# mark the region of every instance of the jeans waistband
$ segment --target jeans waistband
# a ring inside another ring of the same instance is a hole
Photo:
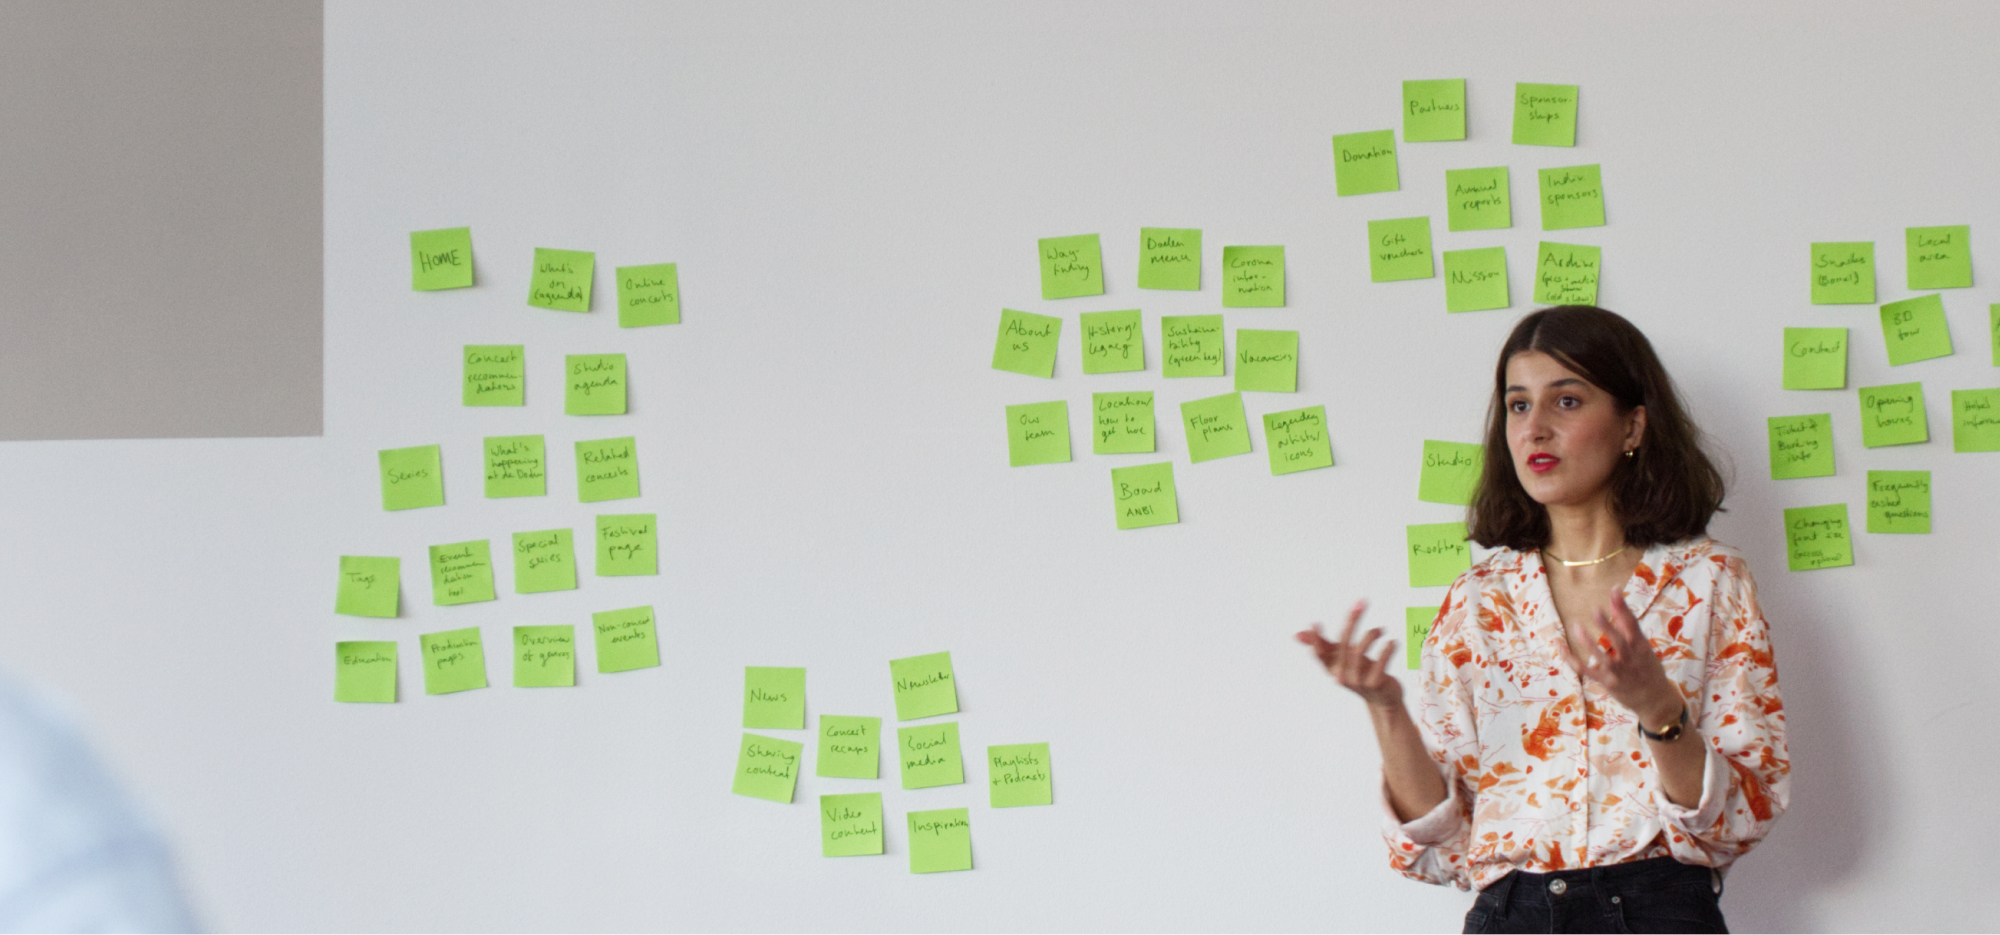
[[[1519,892],[1535,894],[1542,899],[1574,892],[1578,897],[1588,894],[1602,897],[1605,888],[1640,886],[1660,886],[1698,882],[1720,887],[1720,879],[1710,868],[1685,864],[1664,856],[1596,867],[1538,873],[1518,870],[1510,872],[1483,890],[1482,895],[1491,894],[1502,910]],[[1557,880],[1563,882],[1561,887],[1554,886]]]

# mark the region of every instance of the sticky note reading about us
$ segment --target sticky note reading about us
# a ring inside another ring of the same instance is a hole
[[[1061,237],[1039,239],[1039,246],[1042,298],[1046,300],[1062,298],[1102,295],[1104,291],[1099,237],[1096,233]]]
[[[1504,246],[1450,251],[1442,253],[1447,312],[1453,313],[1507,308],[1511,303]]]
[[[338,702],[393,703],[397,701],[397,644],[393,641],[346,641],[336,643],[334,700]]]
[[[1812,304],[1874,304],[1876,300],[1875,275],[1875,254],[1873,242],[1813,242],[1811,246],[1811,273],[1810,300]]]
[[[1928,427],[1921,382],[1859,388],[1858,392],[1862,419],[1863,445],[1870,448],[1928,442]]]
[[[969,811],[966,807],[907,812],[907,833],[910,851],[911,873],[925,873],[969,870],[973,868],[969,826]]]
[[[1539,171],[1542,230],[1557,230],[1601,226],[1605,224],[1604,204],[1600,164],[1544,169]]]
[[[1597,300],[1602,249],[1595,246],[1564,244],[1544,241],[1539,244],[1535,288],[1533,302],[1549,305],[1594,305]]]
[[[1872,470],[1867,473],[1868,501],[1867,531],[1871,533],[1914,534],[1927,534],[1931,532],[1931,471],[1880,471]]]
[[[1422,446],[1422,456],[1417,497],[1418,501],[1468,506],[1475,495],[1484,465],[1482,444],[1424,439]]]
[[[1964,453],[2000,451],[2000,388],[1952,391],[1953,434],[1954,452]]]
[[[1848,522],[1847,504],[1839,503],[1821,506],[1786,509],[1783,514],[1787,538],[1788,563],[1791,572],[1853,565],[1852,543]]]
[[[1941,296],[1933,294],[1882,305],[1879,311],[1881,325],[1890,365],[1901,365],[1949,355],[1953,352]]]
[[[992,369],[1052,379],[1061,324],[1061,318],[1003,309],[992,362]]]
[[[1405,142],[1450,141],[1466,139],[1466,100],[1464,79],[1403,81],[1403,138]]]
[[[595,502],[639,497],[640,493],[636,439],[629,437],[575,442],[575,451],[579,502]]]
[[[743,727],[769,729],[803,729],[805,725],[805,688],[806,670],[801,667],[780,667],[746,666],[744,680],[743,711]]]
[[[1163,377],[1223,376],[1225,372],[1225,358],[1223,328],[1223,316],[1219,315],[1161,316]]]
[[[1239,391],[1296,392],[1300,335],[1297,331],[1245,329],[1237,330],[1237,346],[1235,376],[1235,389]]]
[[[1346,196],[1399,190],[1395,137],[1393,129],[1332,136],[1337,196]]]
[[[1053,804],[1049,746],[1046,742],[989,746],[987,750],[990,806],[995,808]]]
[[[1326,423],[1325,406],[1312,406],[1299,409],[1268,413],[1262,417],[1266,436],[1266,445],[1271,473],[1275,476],[1313,469],[1331,467],[1334,463]]]
[[[465,345],[463,349],[463,375],[462,404],[466,406],[521,406],[525,404],[525,372],[524,345]]]
[[[566,386],[564,413],[571,415],[619,415],[627,412],[627,362],[625,353],[568,355],[565,359]]]
[[[879,779],[879,755],[881,731],[881,719],[877,717],[822,715],[819,720],[819,741],[816,762],[816,776],[835,778]]]
[[[488,540],[476,540],[429,547],[429,560],[435,605],[446,606],[495,600],[495,590]]]
[[[1226,246],[1223,250],[1223,276],[1222,307],[1281,307],[1285,305],[1285,256],[1283,246]]]
[[[1406,607],[1404,647],[1405,651],[1406,670],[1418,670],[1421,666],[1422,644],[1429,634],[1440,608],[1439,606],[1424,606],[1422,607]]]
[[[540,435],[487,437],[483,439],[484,465],[484,495],[489,498],[543,496],[546,492],[546,470],[544,437]]]
[[[535,248],[528,304],[534,307],[580,312],[589,311],[594,269],[594,252]]]
[[[383,618],[393,618],[398,616],[400,558],[396,557],[356,556],[340,556],[335,612],[339,614]]]
[[[958,712],[954,672],[949,651],[890,660],[893,696],[898,720],[911,720]]]
[[[1092,394],[1093,427],[1092,448],[1094,454],[1151,453],[1156,447],[1153,393],[1149,391],[1097,393]]]
[[[1782,387],[1791,390],[1843,389],[1846,381],[1847,345],[1847,329],[1843,327],[1829,328],[1806,327],[1800,328],[1786,327],[1783,332],[1784,352]]]
[[[476,626],[456,630],[425,634],[419,637],[426,695],[438,695],[488,687],[480,631]]]
[[[593,613],[592,624],[599,673],[614,673],[660,666],[660,658],[656,621],[653,606],[643,606]]]
[[[438,444],[397,449],[380,450],[378,454],[383,510],[390,511],[444,505],[440,450]]]
[[[1450,585],[1459,575],[1471,567],[1471,552],[1464,522],[1448,522],[1442,523],[1410,525],[1406,531],[1409,579],[1410,587],[1424,587]]]
[[[1435,275],[1428,216],[1368,222],[1371,282],[1383,282],[1431,278]]]
[[[796,785],[803,743],[747,733],[742,736],[731,793],[782,803],[791,803]]]
[[[1079,316],[1084,346],[1082,371],[1087,374],[1139,371],[1146,368],[1140,310],[1085,313]]]
[[[1006,407],[1009,464],[1014,467],[1071,461],[1071,453],[1066,401],[1057,400],[1041,403],[1010,405]]]
[[[514,578],[516,594],[540,593],[576,589],[577,579],[572,532],[569,528],[513,533]]]
[[[1247,453],[1252,449],[1240,392],[1233,392],[1182,403],[1181,408],[1184,429],[1191,461],[1196,463]]]
[[[1511,208],[1508,166],[1446,170],[1448,230],[1452,232],[1511,228]]]
[[[514,627],[514,656],[513,683],[515,687],[569,687],[575,685],[575,646],[574,627],[569,625],[522,625]]]
[[[601,576],[657,575],[657,523],[655,514],[607,514],[597,516],[596,575]]]
[[[680,323],[680,301],[676,263],[662,263],[616,268],[619,327],[624,328],[674,324]]]
[[[1921,290],[1971,287],[1972,275],[1969,247],[1969,225],[1906,228],[1907,287],[1911,290]]]
[[[898,753],[902,788],[915,789],[964,783],[963,766],[957,721],[938,724],[898,728]]]
[[[1835,475],[1830,413],[1767,418],[1767,427],[1769,438],[1770,470],[1772,479],[1792,479]]]
[[[1197,291],[1200,287],[1201,242],[1202,231],[1198,229],[1142,228],[1140,262],[1137,280],[1139,288],[1165,290]]]
[[[474,285],[474,270],[469,227],[415,231],[410,234],[412,290],[429,291],[469,287]]]
[[[880,855],[884,852],[883,820],[880,792],[820,795],[820,803],[823,857]]]
[[[1579,88],[1575,85],[1516,83],[1512,136],[1514,144],[1570,147],[1575,145],[1575,137]]]
[[[1152,464],[1112,469],[1111,474],[1117,528],[1122,530],[1178,523],[1177,501],[1171,461]]]

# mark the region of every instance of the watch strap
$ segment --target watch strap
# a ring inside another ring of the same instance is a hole
[[[1675,721],[1656,732],[1648,729],[1643,722],[1636,722],[1639,733],[1648,740],[1659,742],[1671,742],[1680,738],[1689,720],[1689,714],[1684,702]]]

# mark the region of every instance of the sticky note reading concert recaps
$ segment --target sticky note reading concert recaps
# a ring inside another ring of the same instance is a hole
[[[1196,291],[1200,289],[1201,243],[1202,231],[1198,229],[1142,228],[1140,260],[1137,283],[1141,289]]]
[[[462,404],[466,406],[521,406],[525,404],[525,370],[524,345],[465,345],[463,349],[463,375]]]
[[[567,355],[565,359],[566,386],[565,395],[565,413],[571,415],[618,415],[627,412],[627,365],[626,354],[600,354]]]
[[[1442,523],[1410,525],[1406,529],[1409,582],[1411,587],[1447,586],[1471,567],[1471,553],[1464,522]]]
[[[1082,371],[1087,374],[1138,371],[1146,368],[1140,310],[1084,313],[1079,316],[1084,346]]]
[[[390,511],[444,505],[440,449],[436,444],[405,448],[381,450],[378,454],[383,510]]]
[[[1921,382],[1859,388],[1858,392],[1861,414],[1863,445],[1869,448],[1928,442],[1928,427]]]
[[[1223,376],[1225,371],[1225,357],[1222,315],[1161,316],[1163,377],[1186,377]]]
[[[435,695],[488,687],[480,631],[476,626],[462,629],[425,634],[419,638],[426,694]]]
[[[1097,233],[1040,239],[1038,243],[1040,262],[1042,299],[1047,299],[1101,295],[1104,291],[1099,238]]]
[[[429,563],[435,605],[444,606],[495,600],[495,592],[488,539],[429,547]]]
[[[1953,351],[1947,327],[1945,312],[1940,294],[1933,294],[1882,305],[1879,311],[1881,325],[1890,365],[1900,365],[1950,355]]]
[[[791,803],[797,779],[803,744],[793,741],[746,733],[742,737],[731,793],[782,803]]]
[[[1399,190],[1395,137],[1393,129],[1332,136],[1337,196],[1345,196]]]
[[[1969,225],[1906,228],[1907,287],[1911,290],[1921,290],[1971,287],[1972,277],[1969,244]]]
[[[1326,423],[1324,406],[1312,406],[1299,409],[1269,413],[1262,416],[1266,437],[1266,446],[1271,472],[1274,476],[1288,474],[1311,469],[1331,467],[1334,463]]]
[[[965,808],[944,809],[908,812],[907,817],[907,835],[910,851],[911,873],[925,873],[969,870],[973,868],[969,827],[969,811]]]
[[[1466,100],[1464,79],[1407,81],[1403,81],[1403,138],[1405,142],[1448,141],[1466,139]]]
[[[574,627],[569,625],[524,625],[514,627],[514,654],[513,683],[515,687],[569,687],[575,685],[575,646]]]
[[[1195,463],[1246,453],[1252,449],[1240,392],[1234,392],[1181,403],[1182,418],[1191,461]]]
[[[1510,178],[1507,166],[1454,170],[1446,170],[1448,230],[1452,232],[1510,228],[1511,224]]]
[[[1443,252],[1442,257],[1445,280],[1447,312],[1453,313],[1507,308],[1511,303],[1504,246]]]
[[[989,746],[987,754],[990,805],[995,808],[1052,804],[1052,786],[1049,746],[1046,742]]]
[[[1769,439],[1770,471],[1772,479],[1791,479],[1835,475],[1835,468],[1830,414],[1813,414],[1767,418]]]
[[[579,502],[595,502],[639,497],[640,493],[635,437],[627,437],[575,442],[575,451]]]
[[[400,558],[396,557],[340,556],[335,612],[340,614],[394,619],[398,614]]]
[[[396,702],[398,650],[395,641],[348,641],[336,643],[336,668],[334,698],[335,702],[390,703]]]
[[[742,727],[766,729],[803,729],[805,725],[805,669],[801,667],[779,667],[745,666]]]
[[[821,795],[819,801],[821,814],[822,854],[826,857],[878,855],[884,853],[884,841],[881,796],[879,792]]]
[[[1420,669],[1422,644],[1427,637],[1439,611],[1439,605],[1425,607],[1405,607],[1405,635],[1404,639],[1406,668],[1410,670]]]
[[[1299,345],[1299,332],[1293,331],[1241,329],[1237,330],[1237,348],[1235,378],[1235,389],[1239,391],[1296,392]]]
[[[1282,307],[1285,303],[1285,259],[1283,246],[1226,246],[1223,251],[1223,276],[1222,307]]]
[[[1875,275],[1875,254],[1873,242],[1816,242],[1811,244],[1811,278],[1810,299],[1812,304],[1874,304],[1876,300]]]
[[[1543,169],[1539,172],[1542,230],[1553,230],[1603,226],[1605,219],[1600,165],[1588,165]]]
[[[484,459],[484,493],[487,498],[542,496],[546,494],[546,469],[544,436],[539,435],[485,437],[483,441]]]
[[[592,618],[598,673],[613,673],[660,666],[656,621],[653,607],[648,605],[593,613]]]
[[[1931,533],[1931,473],[1927,471],[1872,471],[1867,472],[1868,500],[1867,531],[1871,533],[1926,534]]]
[[[515,533],[512,538],[515,592],[519,594],[539,593],[576,589],[577,578],[572,531],[568,528],[537,531]]]
[[[601,576],[657,575],[657,526],[655,514],[608,514],[597,516],[596,575]]]
[[[1953,436],[1954,452],[1964,453],[2000,451],[2000,388],[1952,391]]]
[[[915,789],[964,783],[963,765],[957,721],[938,724],[898,728],[898,754],[902,788]]]
[[[469,287],[474,285],[473,259],[469,227],[415,231],[410,234],[412,290],[429,291]]]
[[[528,304],[535,307],[580,312],[589,311],[594,269],[594,252],[542,248],[535,248]]]
[[[1483,468],[1483,446],[1479,444],[1424,439],[1417,497],[1419,501],[1469,506],[1476,491]]]
[[[1066,401],[1059,400],[1043,403],[1008,405],[1006,411],[1009,464],[1014,467],[1071,461],[1071,453]]]
[[[1847,329],[1843,327],[1831,328],[1788,328],[1784,329],[1784,354],[1782,387],[1789,390],[1843,389],[1846,381],[1847,345]]]
[[[1822,506],[1787,509],[1783,511],[1786,532],[1789,570],[1798,571],[1853,565],[1852,543],[1848,522],[1847,504],[1839,503]]]
[[[1579,88],[1575,85],[1516,83],[1512,140],[1515,144],[1574,147]]]
[[[1533,302],[1549,305],[1578,304],[1589,305],[1597,302],[1601,258],[1601,247],[1565,244],[1544,241],[1539,244]]]
[[[1368,222],[1371,282],[1383,282],[1430,278],[1435,276],[1428,216]]]
[[[893,694],[898,720],[911,720],[958,712],[954,673],[949,652],[942,652],[890,660]]]
[[[992,369],[1052,379],[1061,324],[1060,318],[1007,309],[1003,309],[992,362]]]
[[[1156,450],[1153,392],[1148,391],[1097,393],[1092,394],[1093,427],[1092,432],[1092,451],[1096,454],[1152,453]]]
[[[879,754],[881,731],[881,719],[876,717],[823,715],[819,719],[819,741],[816,760],[816,776],[835,778],[879,779]]]
[[[1152,464],[1112,469],[1111,474],[1117,528],[1122,530],[1178,523],[1177,501],[1171,461]]]
[[[680,323],[680,301],[676,263],[663,263],[616,268],[619,327],[626,328]]]

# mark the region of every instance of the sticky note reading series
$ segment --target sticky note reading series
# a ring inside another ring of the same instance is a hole
[[[476,626],[463,629],[424,634],[419,639],[424,670],[425,691],[429,696],[488,687],[480,631]]]
[[[397,644],[393,641],[347,641],[336,643],[334,700],[338,702],[393,703],[397,701]]]
[[[626,328],[680,323],[680,301],[676,263],[663,263],[616,268],[619,327]]]
[[[1947,327],[1945,312],[1940,294],[1933,294],[1882,305],[1879,311],[1881,325],[1890,365],[1900,365],[1950,355],[1953,351]]]
[[[1511,228],[1511,209],[1508,166],[1446,170],[1448,230],[1452,232]]]
[[[627,412],[627,365],[626,354],[600,354],[567,355],[565,359],[566,386],[565,393],[565,413],[571,415],[618,415]]]
[[[1145,369],[1145,360],[1140,310],[1083,313],[1079,316],[1084,345],[1082,372],[1088,374],[1136,371]]]
[[[429,560],[435,605],[444,606],[495,600],[495,592],[488,539],[429,547]]]
[[[1516,83],[1512,136],[1514,144],[1574,147],[1579,87],[1575,85]]]
[[[1223,251],[1223,276],[1222,307],[1282,307],[1285,303],[1285,259],[1283,246],[1226,246]]]
[[[823,715],[819,719],[819,742],[816,760],[816,776],[836,778],[879,779],[879,754],[881,731],[881,719],[876,717]]]
[[[1874,242],[1816,242],[1811,244],[1811,277],[1810,300],[1812,304],[1874,304],[1876,300]]]
[[[1178,523],[1177,501],[1171,461],[1152,464],[1112,469],[1111,474],[1117,528],[1122,530]]]
[[[1931,532],[1931,471],[1878,471],[1872,470],[1867,473],[1868,493],[1867,532],[1875,533],[1927,534]]]
[[[987,757],[989,771],[990,805],[995,808],[1052,804],[1052,789],[1049,747],[1047,743],[989,745]]]
[[[1597,300],[1602,249],[1595,246],[1564,244],[1544,241],[1539,244],[1535,288],[1533,302],[1549,305],[1594,305]]]
[[[656,514],[607,514],[597,516],[596,575],[601,576],[657,575]]]
[[[378,454],[383,510],[390,511],[444,505],[440,449],[436,444],[405,448],[381,450]]]
[[[883,820],[880,792],[832,794],[820,796],[823,857],[878,855],[884,853]]]
[[[513,533],[514,576],[515,592],[519,594],[538,593],[576,589],[577,579],[572,532],[569,528]]]
[[[574,627],[569,625],[525,625],[514,627],[514,658],[513,683],[515,687],[569,687],[575,685],[575,644]]]
[[[1071,461],[1071,454],[1066,400],[1006,406],[1009,464],[1014,467]]]
[[[1247,453],[1252,449],[1240,392],[1232,393],[1181,403],[1181,410],[1191,462],[1197,463]]]
[[[1505,250],[1504,246],[1443,252],[1442,259],[1445,278],[1446,312],[1455,313],[1505,308],[1511,305]]]
[[[1843,389],[1846,381],[1847,329],[1843,327],[1829,328],[1787,328],[1783,331],[1784,349],[1782,387],[1789,390]]]
[[[901,783],[903,789],[916,789],[964,783],[963,767],[957,721],[937,724],[898,729],[898,757],[901,768]]]
[[[1332,136],[1337,196],[1346,196],[1382,192],[1397,191],[1399,187],[1394,130],[1382,130]]]
[[[743,727],[770,729],[803,729],[805,725],[805,686],[806,670],[801,667],[778,667],[746,666],[744,680]]]
[[[1093,427],[1092,432],[1092,449],[1095,454],[1149,453],[1156,451],[1153,393],[1148,391],[1097,393],[1092,394]]]
[[[1542,230],[1553,230],[1603,226],[1605,221],[1600,165],[1594,164],[1539,170]]]
[[[1789,569],[1794,571],[1853,565],[1852,543],[1848,522],[1847,504],[1839,503],[1830,505],[1785,509],[1783,515],[1786,531]]]
[[[1296,392],[1300,333],[1295,331],[1245,329],[1237,330],[1237,348],[1235,376],[1235,389],[1239,391]]]
[[[1953,435],[1954,451],[1961,453],[2000,451],[2000,388],[1952,391]]]
[[[1430,278],[1435,276],[1428,216],[1368,222],[1371,282],[1383,282]]]
[[[1407,548],[1410,587],[1449,586],[1459,575],[1471,567],[1471,554],[1465,524],[1461,522],[1410,525],[1406,528]]]
[[[1422,444],[1422,456],[1417,497],[1419,501],[1469,506],[1475,494],[1483,469],[1484,447],[1479,444],[1425,439]]]
[[[462,404],[466,406],[521,406],[525,404],[525,372],[524,345],[465,345],[463,349],[463,377]]]
[[[474,286],[474,271],[469,227],[415,231],[410,234],[412,290],[430,291]]]
[[[340,556],[335,612],[348,615],[385,618],[395,618],[398,614],[400,558],[396,557]]]
[[[747,733],[742,736],[731,793],[782,803],[790,803],[793,797],[803,743]]]
[[[1040,239],[1038,243],[1040,262],[1042,298],[1046,300],[1062,298],[1101,295],[1104,291],[1099,238],[1097,233]]]
[[[1404,642],[1407,669],[1416,670],[1420,668],[1422,645],[1429,633],[1440,609],[1439,605],[1424,607],[1406,607],[1406,629]]]
[[[973,868],[969,826],[969,810],[965,808],[944,809],[908,812],[907,817],[907,835],[909,843],[911,873],[924,873],[969,870]]]
[[[1061,318],[1003,309],[992,362],[992,369],[1052,379],[1061,324]]]
[[[1189,316],[1162,316],[1162,377],[1179,377],[1223,376],[1225,372],[1225,357],[1222,315],[1193,315]]]
[[[1973,283],[1969,247],[1969,225],[1906,228],[1907,285],[1910,290],[1921,290],[1970,287]]]
[[[1168,290],[1197,291],[1200,287],[1201,241],[1202,231],[1198,229],[1142,228],[1140,262],[1137,280],[1138,288]]]
[[[1921,382],[1859,388],[1858,392],[1861,411],[1863,445],[1869,448],[1928,442],[1928,428]]]
[[[656,623],[653,606],[643,606],[593,613],[592,618],[598,673],[613,673],[660,666],[660,661]]]
[[[635,437],[627,437],[575,442],[575,451],[579,502],[595,502],[639,497],[640,493]]]
[[[546,495],[546,469],[544,436],[539,435],[485,437],[483,441],[484,461],[484,493],[488,499]]]
[[[954,673],[949,651],[890,660],[893,694],[898,720],[911,720],[958,712]]]
[[[1767,423],[1769,438],[1770,470],[1772,479],[1791,479],[1835,475],[1835,468],[1830,413],[1768,418]]]
[[[529,306],[586,313],[589,309],[594,270],[594,252],[542,248],[536,247],[528,301]]]
[[[1466,100],[1464,79],[1403,81],[1404,142],[1444,141],[1466,139]]]
[[[1331,467],[1334,463],[1326,423],[1325,406],[1312,406],[1299,409],[1269,413],[1262,416],[1266,435],[1266,446],[1272,475],[1277,476],[1311,469]]]

